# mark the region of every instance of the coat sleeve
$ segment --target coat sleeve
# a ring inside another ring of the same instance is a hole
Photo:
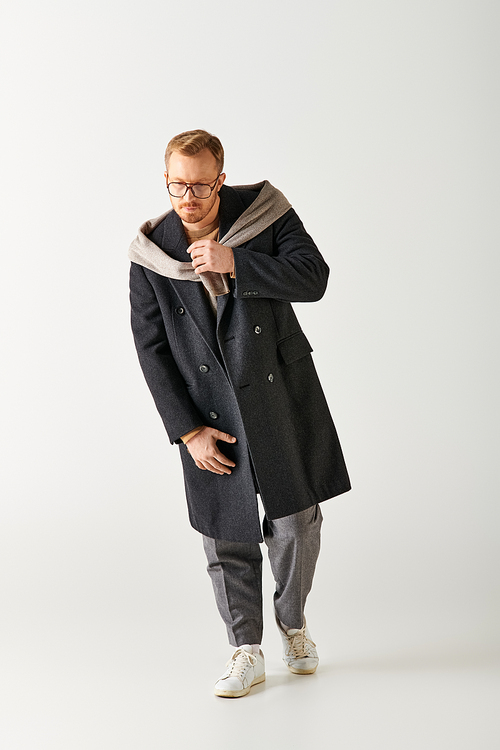
[[[179,443],[181,437],[204,423],[187,391],[185,383],[172,354],[159,305],[154,291],[142,267],[132,262],[130,273],[131,325],[140,364],[146,380],[171,442]]]
[[[238,298],[265,297],[287,302],[313,302],[319,300],[325,292],[329,273],[329,269],[317,247],[292,208],[273,225],[273,252],[271,256],[263,252],[242,248],[234,249],[235,277],[234,296]]]

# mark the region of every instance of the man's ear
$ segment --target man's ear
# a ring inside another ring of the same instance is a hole
[[[225,173],[221,173],[219,176],[218,191],[219,192],[226,178],[226,174]]]

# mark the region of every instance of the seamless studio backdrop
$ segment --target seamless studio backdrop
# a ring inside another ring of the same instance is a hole
[[[3,12],[2,202],[4,230],[2,274],[2,474],[1,535],[2,683],[0,741],[5,750],[220,747],[220,733],[255,720],[275,748],[315,747],[406,749],[497,748],[493,715],[499,625],[498,478],[498,207],[499,203],[498,4],[486,0],[283,2],[143,3],[78,3],[9,3]],[[178,450],[170,445],[139,368],[129,327],[127,248],[141,222],[167,209],[162,153],[171,135],[198,126],[216,133],[225,145],[227,184],[251,183],[266,178],[285,192],[331,267],[329,290],[318,304],[296,306],[338,428],[353,483],[352,492],[324,504],[323,546],[307,615],[322,658],[322,672],[300,688],[284,675],[272,616],[270,573],[265,572],[267,686],[240,702],[215,701],[210,689],[229,655],[223,627],[216,611],[199,536],[188,524]],[[302,736],[302,723],[279,722],[277,716],[307,707],[309,734]],[[241,735],[238,747],[250,747],[251,736]]]

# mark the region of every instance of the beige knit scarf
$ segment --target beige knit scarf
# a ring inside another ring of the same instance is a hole
[[[136,237],[129,247],[128,256],[130,260],[163,276],[174,279],[202,282],[210,295],[215,297],[229,293],[227,274],[212,272],[196,274],[190,262],[181,262],[174,259],[148,239],[147,235],[160,224],[170,211],[156,218],[149,220],[142,224]],[[260,190],[259,194],[250,206],[245,210],[219,242],[223,245],[236,248],[258,235],[288,211],[291,205],[283,194],[266,180],[252,185],[233,186],[235,190]]]

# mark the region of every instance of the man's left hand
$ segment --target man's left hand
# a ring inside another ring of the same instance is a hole
[[[187,250],[191,255],[193,268],[197,274],[209,271],[224,273],[230,273],[233,271],[234,259],[232,249],[209,239],[195,241]]]

